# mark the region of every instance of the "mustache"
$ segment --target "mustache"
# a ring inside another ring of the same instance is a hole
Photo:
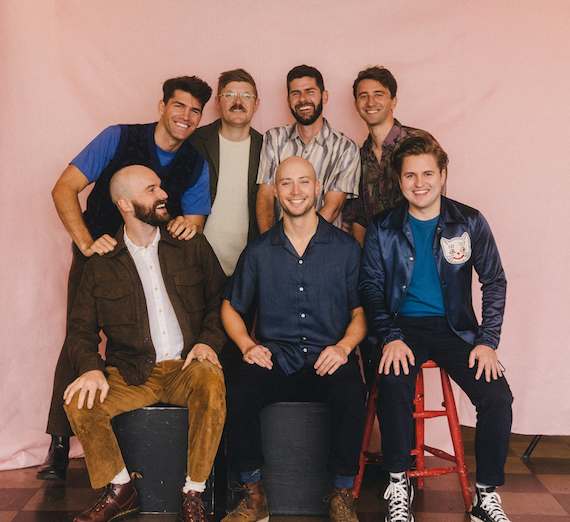
[[[230,109],[230,111],[235,111],[240,110],[245,111],[245,107],[241,104],[238,103],[238,104],[233,105]]]
[[[153,210],[157,210],[156,209],[159,205],[164,204],[166,205],[167,201],[166,199],[158,201],[153,205]]]

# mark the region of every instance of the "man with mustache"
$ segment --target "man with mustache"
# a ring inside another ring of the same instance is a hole
[[[210,189],[212,209],[204,227],[204,234],[212,246],[227,276],[232,275],[240,255],[247,243],[259,234],[255,209],[258,188],[256,180],[262,143],[262,135],[251,127],[251,120],[259,105],[258,93],[253,77],[243,69],[236,69],[221,73],[218,83],[217,95],[214,101],[221,114],[220,119],[195,131],[189,140],[199,153],[207,159],[210,169]]]
[[[332,412],[330,454],[327,467],[334,477],[334,490],[331,496],[330,522],[358,522],[353,502],[353,480],[359,469],[359,459],[364,429],[366,389],[362,379],[355,349],[366,333],[366,320],[358,297],[357,286],[360,255],[360,247],[354,238],[333,226],[315,211],[314,203],[321,190],[312,163],[302,158],[293,156],[284,160],[276,170],[274,192],[283,209],[283,218],[271,230],[257,238],[247,246],[223,295],[222,320],[227,333],[240,349],[243,360],[228,382],[227,391],[228,412],[226,429],[230,466],[239,473],[244,484],[242,501],[222,522],[268,522],[269,516],[261,472],[264,462],[259,412],[269,404],[280,401],[311,400],[328,403]],[[242,316],[254,302],[258,307],[255,336],[250,335]]]
[[[163,98],[158,105],[160,120],[156,123],[141,125],[115,125],[104,130],[70,163],[55,185],[52,194],[58,214],[73,240],[73,258],[68,284],[67,314],[69,318],[86,260],[96,254],[100,256],[113,250],[117,243],[115,236],[122,222],[121,215],[109,197],[109,182],[114,173],[125,166],[133,164],[146,165],[158,174],[170,196],[167,209],[174,219],[168,225],[169,234],[181,240],[190,239],[204,224],[204,216],[210,213],[208,163],[186,140],[199,124],[204,106],[211,96],[211,88],[195,75],[168,79],[163,86]],[[65,480],[68,463],[69,437],[73,434],[63,410],[63,391],[78,376],[72,369],[66,350],[62,350],[56,369],[47,430],[52,439],[47,459],[38,469],[37,478],[48,480]],[[94,186],[87,200],[87,210],[82,214],[78,196],[89,184]]]
[[[132,165],[119,170],[110,181],[110,194],[125,222],[116,235],[116,248],[101,257],[94,256],[87,262],[70,318],[65,345],[73,367],[79,377],[64,390],[65,410],[75,433],[82,444],[92,488],[107,488],[93,507],[75,518],[73,522],[103,522],[135,516],[139,509],[134,481],[127,471],[110,422],[115,415],[161,402],[187,407],[189,418],[187,476],[182,491],[183,502],[179,518],[180,522],[204,522],[208,520],[200,497],[206,486],[222,433],[225,417],[225,386],[218,353],[226,338],[220,322],[221,295],[226,279],[211,248],[203,236],[198,235],[191,241],[179,241],[168,232],[167,194],[161,187],[161,180],[151,169],[140,165]],[[100,329],[107,337],[106,359],[102,360],[98,352]]]
[[[287,76],[288,104],[297,123],[271,129],[265,133],[258,174],[257,219],[260,232],[265,232],[274,225],[276,213],[278,219],[283,215],[279,203],[275,201],[273,190],[276,169],[283,160],[291,156],[300,156],[311,162],[314,167],[321,186],[321,192],[315,201],[315,207],[322,217],[339,228],[342,226],[342,208],[345,200],[358,197],[358,188],[360,177],[360,161],[357,145],[341,133],[332,129],[322,114],[323,105],[328,102],[328,93],[325,89],[322,75],[316,68],[305,65],[300,65],[292,69]]]

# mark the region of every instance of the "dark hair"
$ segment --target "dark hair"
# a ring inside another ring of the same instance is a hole
[[[414,155],[431,154],[434,158],[441,173],[448,166],[448,156],[435,139],[428,133],[424,131],[420,131],[419,133],[413,136],[409,136],[403,140],[399,144],[392,154],[391,161],[394,171],[399,178],[402,173],[402,168],[403,162],[406,157]]]
[[[306,77],[313,78],[316,82],[322,94],[324,90],[324,81],[321,73],[315,68],[310,66],[304,65],[299,65],[290,70],[287,76],[287,92],[290,93],[290,83],[295,79]]]
[[[163,85],[163,101],[166,105],[173,96],[176,90],[181,90],[190,94],[200,102],[203,108],[210,98],[212,93],[212,90],[208,84],[196,76],[182,76],[166,80]]]
[[[217,95],[219,96],[224,88],[231,82],[246,82],[252,85],[254,90],[253,94],[257,97],[258,94],[255,82],[252,76],[246,71],[243,69],[239,68],[234,70],[226,71],[221,73],[218,82]]]
[[[397,87],[397,83],[394,77],[389,70],[381,66],[371,66],[359,72],[356,79],[353,84],[353,95],[356,100],[358,84],[362,81],[367,79],[376,80],[390,91],[391,97],[392,98],[396,97]]]

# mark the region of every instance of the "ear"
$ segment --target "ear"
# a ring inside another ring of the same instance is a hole
[[[398,100],[396,96],[393,97],[391,101],[391,109],[392,111],[396,108]]]
[[[253,111],[255,113],[258,109],[260,101],[258,97],[257,99],[256,97]]]
[[[214,99],[215,99],[215,105],[218,110],[220,110],[219,96],[216,95]]]
[[[277,199],[278,199],[278,195],[277,186],[275,182],[273,185],[274,198]]]
[[[121,211],[125,212],[126,213],[131,212],[135,209],[134,208],[132,201],[122,196],[120,197],[119,197],[117,201],[117,205]]]
[[[315,186],[315,194],[317,197],[320,193],[320,182],[321,181],[317,180]]]
[[[158,111],[161,117],[163,116],[165,108],[165,104],[163,100],[160,100],[158,104]]]
[[[322,104],[325,105],[328,101],[328,91],[326,90],[325,89],[322,93]]]

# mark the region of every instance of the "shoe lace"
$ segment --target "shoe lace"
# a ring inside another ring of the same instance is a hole
[[[407,480],[401,480],[399,481],[390,483],[384,494],[384,499],[389,501],[389,509],[390,521],[402,521],[407,522],[409,517],[409,497],[407,484]]]
[[[349,503],[347,499],[347,494],[340,491],[334,491],[323,498],[323,503],[327,504],[332,501],[334,497],[338,496],[341,502],[343,508],[351,510],[356,511],[355,506]]]
[[[195,516],[197,521],[205,521],[204,514],[206,507],[205,502],[201,498],[197,497],[187,497],[183,503],[183,509],[189,508],[191,520],[194,520]]]
[[[248,486],[239,484],[234,482],[235,483],[230,484],[229,488],[232,492],[232,500],[235,493],[242,493],[243,497],[238,504],[235,509],[235,510],[239,512],[243,506],[247,509],[253,509],[253,499],[252,490]]]
[[[481,502],[480,506],[488,515],[494,522],[509,522],[509,520],[505,514],[502,508],[500,503],[501,499],[498,493],[494,492],[489,493],[481,492]]]

